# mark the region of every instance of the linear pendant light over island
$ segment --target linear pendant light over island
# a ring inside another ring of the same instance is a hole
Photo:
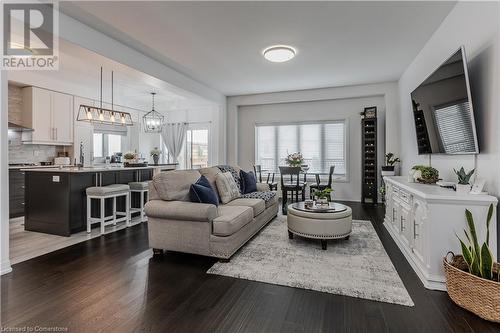
[[[101,66],[100,81],[100,106],[98,107],[80,104],[77,120],[82,121],[105,124],[121,126],[132,126],[133,122],[130,113],[127,112],[117,111],[114,110],[113,96],[113,86],[114,76],[112,70],[111,85],[111,109],[106,109],[102,107],[102,68]]]

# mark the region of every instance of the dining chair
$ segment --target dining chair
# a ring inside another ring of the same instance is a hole
[[[274,181],[275,179],[275,173],[273,172],[274,173],[267,172],[267,178],[265,182],[269,187],[270,191],[277,190],[278,186],[278,183]],[[254,165],[253,168],[254,168],[254,172],[258,181],[258,182],[263,183],[262,178],[262,173],[263,173],[261,165]]]
[[[285,167],[279,166],[281,182],[282,198],[282,211],[284,215],[286,215],[287,207],[288,194],[290,191],[292,200],[295,194],[295,201],[299,202],[298,198],[300,193],[302,201],[306,200],[305,199],[305,191],[307,184],[306,180],[302,181],[300,179],[301,167]]]
[[[328,183],[326,184],[320,182],[320,175],[318,174],[314,175],[316,176],[316,184],[314,184],[310,185],[310,199],[313,199],[314,195],[314,192],[323,190],[327,188],[331,188],[332,186],[333,181],[333,177],[335,166],[330,166],[329,173]]]

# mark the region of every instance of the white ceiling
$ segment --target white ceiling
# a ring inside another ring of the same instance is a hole
[[[80,1],[76,2],[61,2],[60,7],[63,12],[194,78],[228,95],[232,95],[359,84],[397,80],[456,2],[394,2],[216,2]],[[280,64],[267,62],[261,55],[263,48],[275,44],[290,44],[298,50],[296,58],[289,62]]]
[[[65,41],[61,40],[59,47],[59,69],[55,71],[9,71],[8,79],[18,85],[23,86],[36,86],[88,98],[99,100],[100,96],[100,67],[103,66],[103,101],[111,103],[111,71],[114,71],[114,104],[129,107],[144,111],[151,110],[151,92],[156,92],[155,101],[155,107],[158,111],[165,112],[180,109],[202,108],[211,105],[212,103],[172,85],[83,48]]]

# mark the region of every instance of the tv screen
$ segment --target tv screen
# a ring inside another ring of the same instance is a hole
[[[474,154],[479,153],[467,70],[467,66],[463,47],[462,47],[448,59],[421,84],[411,93],[418,149],[418,154]]]

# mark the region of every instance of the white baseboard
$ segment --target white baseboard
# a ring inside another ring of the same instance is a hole
[[[3,262],[2,262],[0,266],[0,275],[3,275],[11,272],[12,270],[12,266],[11,268],[10,261],[8,260]]]

